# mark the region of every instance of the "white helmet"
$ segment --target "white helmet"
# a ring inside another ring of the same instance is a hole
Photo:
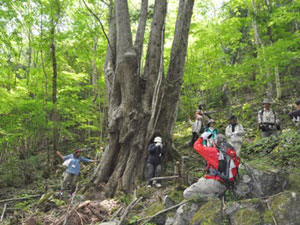
[[[162,143],[162,141],[161,137],[157,136],[159,137],[155,137],[154,142],[157,143]]]

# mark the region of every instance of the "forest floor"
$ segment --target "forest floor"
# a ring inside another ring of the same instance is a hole
[[[184,189],[194,182],[203,175],[205,163],[197,153],[192,148],[185,145],[191,138],[191,128],[188,122],[177,122],[173,138],[180,157],[178,161],[185,161],[180,167],[183,179],[162,180],[162,187],[158,188],[153,187],[149,188],[146,187],[146,181],[142,181],[133,194],[117,193],[114,199],[106,199],[102,196],[95,198],[89,198],[89,194],[83,195],[81,192],[88,182],[93,173],[94,165],[87,165],[82,168],[82,172],[83,176],[80,177],[76,193],[71,197],[65,196],[61,198],[58,192],[62,177],[63,169],[60,165],[51,179],[39,179],[29,185],[16,188],[10,187],[0,188],[0,206],[1,210],[0,219],[4,225],[9,224],[26,224],[31,225],[44,224],[59,225],[70,224],[74,225],[93,224],[99,224],[100,222],[111,221],[117,218],[124,221],[124,224],[142,224],[146,222],[148,217],[152,216],[170,206],[180,203],[183,199],[182,193]],[[244,126],[247,134],[245,140],[241,157],[245,161],[261,157],[257,152],[268,152],[268,149],[280,148],[285,142],[279,142],[275,145],[273,140],[265,140],[258,138],[258,134],[253,126]],[[175,163],[174,162],[164,165],[163,172],[163,176],[172,176],[177,173]],[[226,116],[222,113],[214,116],[221,118],[219,126],[220,132],[224,134],[224,129],[227,122]],[[289,131],[290,123],[283,122],[284,129],[281,136],[281,140],[285,140]],[[293,149],[288,154],[277,157],[277,163],[281,163],[282,159],[289,156],[298,157]],[[160,221],[164,221],[169,212],[156,216],[154,224],[160,224]],[[255,119],[241,121],[241,123],[254,123]],[[296,164],[299,160],[295,159],[288,163]],[[228,200],[234,198],[234,196],[229,196]]]

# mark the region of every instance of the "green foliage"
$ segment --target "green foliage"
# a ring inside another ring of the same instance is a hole
[[[176,204],[180,202],[184,199],[183,196],[183,190],[179,189],[177,189],[179,190],[175,189],[171,191],[170,196],[170,197]]]
[[[31,199],[27,199],[29,200],[24,200],[21,202],[16,203],[15,206],[17,209],[21,209],[22,211],[26,211],[32,207],[35,201]],[[27,194],[23,194],[15,197],[18,198],[25,198],[30,196]]]
[[[128,224],[136,224],[139,219],[139,216],[134,216],[130,218],[128,222]]]
[[[147,209],[145,213],[146,216],[151,216],[160,211],[164,209],[165,208],[163,204],[161,202],[157,202],[152,204],[147,208]]]
[[[261,165],[270,163],[274,166],[279,167],[283,167],[287,166],[294,167],[298,168],[300,164],[299,157],[300,159],[299,147],[300,149],[300,135],[298,131],[291,129],[283,130],[282,134],[280,135],[278,139],[274,137],[260,139],[256,139],[256,140],[249,144],[243,144],[242,158],[250,160],[256,159],[260,160],[266,160]]]

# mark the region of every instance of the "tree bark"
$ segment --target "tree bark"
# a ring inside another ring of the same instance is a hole
[[[257,47],[257,58],[259,58],[259,50],[261,46],[262,51],[263,55],[262,53],[263,62],[265,67],[265,71],[267,80],[269,80],[268,83],[266,93],[267,97],[271,98],[272,94],[272,88],[273,90],[272,83],[270,80],[271,77],[270,70],[268,63],[266,62],[265,49],[264,43],[262,41],[260,37],[259,31],[256,18],[258,13],[257,12],[257,8],[255,2],[255,0],[252,0],[252,6],[254,14],[253,18],[252,19],[252,24],[254,32],[254,41]],[[263,77],[264,75],[264,74],[261,63],[259,62],[258,62],[260,73]]]
[[[109,105],[108,116],[108,144],[101,159],[100,165],[96,173],[96,178],[94,182],[96,186],[103,182],[106,183],[105,187],[105,191],[108,196],[113,196],[116,190],[121,190],[127,192],[131,191],[136,186],[136,182],[142,177],[145,164],[147,146],[154,133],[162,107],[163,79],[163,43],[164,25],[167,8],[167,0],[155,0],[154,13],[151,25],[151,32],[147,52],[144,73],[139,77],[140,60],[142,56],[142,50],[147,10],[147,1],[142,0],[140,23],[135,43],[133,46],[129,17],[127,1],[121,0],[115,0],[115,9],[111,11],[112,19],[111,17],[109,36],[112,48],[107,51],[105,67],[106,84],[107,88]],[[184,58],[186,54],[187,38],[181,38],[187,36],[190,24],[186,22],[185,14],[179,14],[183,17],[176,22],[181,24],[181,30],[176,29],[174,43],[174,58],[171,65],[174,66],[177,62],[176,68],[170,70],[170,73],[177,72],[169,81],[173,81],[177,74],[183,75]],[[181,7],[192,9],[193,4],[188,8],[188,5],[194,2],[191,0],[186,1],[181,0]],[[171,117],[172,121],[166,120],[170,124],[175,122],[175,118]],[[180,89],[181,82],[179,83],[176,90]],[[175,55],[178,54],[179,60]]]
[[[177,19],[173,43],[171,52],[170,61],[167,78],[164,82],[164,88],[165,94],[162,103],[163,107],[160,113],[159,119],[157,125],[156,130],[161,132],[163,137],[165,137],[165,144],[168,149],[175,149],[172,145],[172,137],[175,121],[176,121],[178,104],[181,91],[181,87],[183,80],[185,61],[187,50],[189,29],[193,10],[194,0],[180,0],[179,5]]]
[[[51,51],[52,67],[53,71],[52,80],[52,97],[53,109],[52,113],[53,131],[53,145],[54,161],[56,161],[56,155],[58,139],[59,136],[58,131],[57,124],[58,120],[57,109],[57,71],[56,50],[55,38],[56,24],[57,26],[59,20],[60,10],[59,1],[57,1],[56,3],[55,1],[56,12],[51,19],[51,28],[50,32],[51,38],[51,43],[50,47]]]

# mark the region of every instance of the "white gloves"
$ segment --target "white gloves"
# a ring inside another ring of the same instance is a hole
[[[159,145],[162,149],[162,143],[154,143],[156,144],[154,145],[158,147]]]
[[[205,140],[207,140],[212,134],[209,132],[205,132],[200,136]]]

